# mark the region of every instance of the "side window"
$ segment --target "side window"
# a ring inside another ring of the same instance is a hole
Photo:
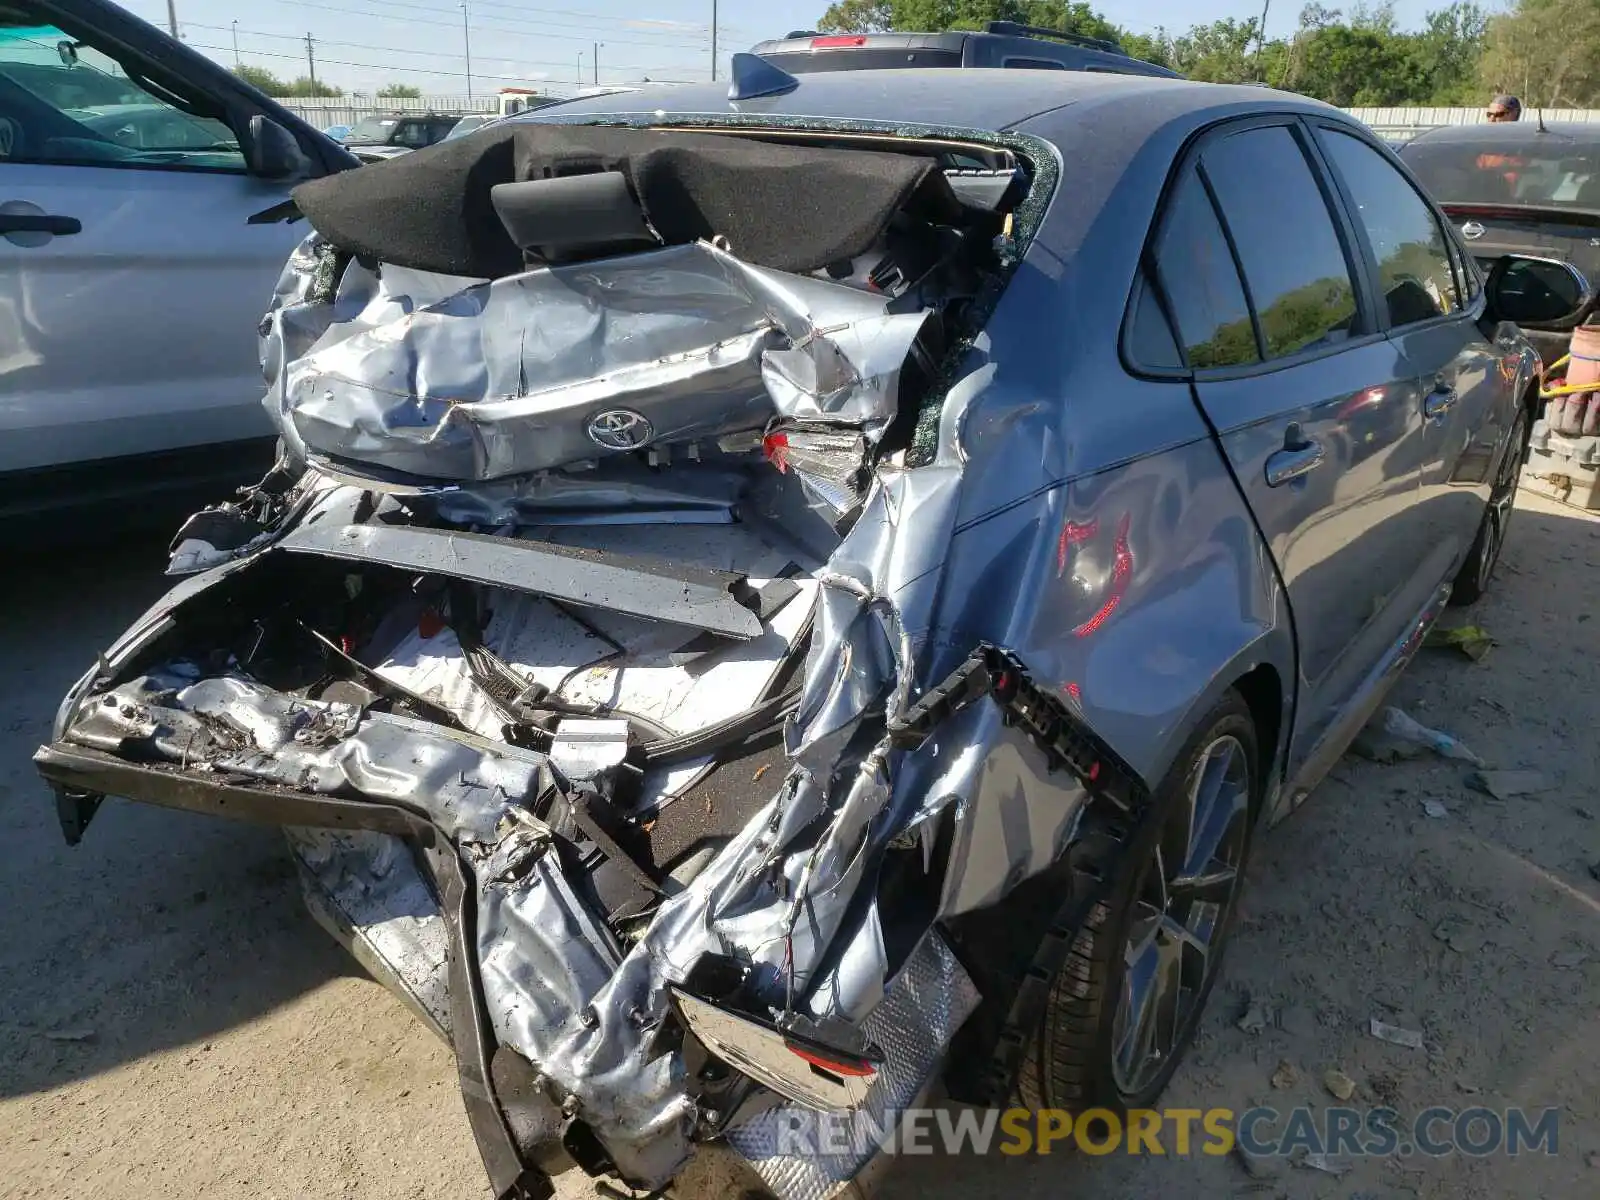
[[[1445,239],[1457,286],[1457,292],[1463,306],[1476,299],[1481,289],[1481,285],[1470,260],[1457,240],[1448,229],[1444,229]]]
[[[1019,69],[1064,70],[1068,69],[1065,64],[1059,61],[1038,58],[1018,57],[1007,57],[1002,64],[1003,68]]]
[[[89,41],[81,40],[30,16],[31,4],[7,4],[0,14],[0,161],[71,165],[245,170],[245,162],[234,134],[224,122],[202,114],[204,107],[130,75],[123,65]]]
[[[1248,307],[1235,264],[1207,192],[1193,169],[1187,171],[1172,194],[1155,250],[1162,286],[1170,303],[1189,365],[1197,369],[1253,363],[1260,359]]]
[[[1351,272],[1327,203],[1295,134],[1287,126],[1266,126],[1223,137],[1202,149],[1201,160],[1224,221],[1234,240],[1250,298],[1260,324],[1266,356],[1271,360],[1348,340],[1357,323],[1356,294]]]
[[[1142,271],[1136,286],[1132,309],[1132,318],[1129,330],[1128,353],[1133,362],[1140,367],[1162,370],[1182,369],[1183,361],[1171,327],[1145,274]]]
[[[1354,135],[1322,128],[1318,136],[1356,205],[1356,220],[1365,231],[1378,267],[1379,283],[1391,324],[1397,327],[1424,321],[1458,310],[1462,305],[1452,270],[1450,240],[1413,185],[1382,156]]]

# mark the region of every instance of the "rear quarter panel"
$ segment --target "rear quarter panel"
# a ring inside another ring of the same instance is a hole
[[[1295,678],[1295,649],[1286,604],[1268,551],[1186,382],[1138,380],[1121,363],[1118,336],[1140,253],[1172,160],[1199,121],[1187,117],[1127,155],[1087,159],[1057,137],[1067,167],[1054,205],[990,323],[985,347],[994,377],[963,415],[958,441],[964,460],[961,504],[941,589],[928,676],[934,679],[982,638],[1016,650],[1040,684],[1056,691],[1152,785],[1167,772],[1184,740],[1220,695],[1251,671],[1274,682],[1259,721],[1277,779]],[[1115,114],[1104,114],[1098,137],[1117,138]],[[1050,120],[1023,127],[1052,138]]]

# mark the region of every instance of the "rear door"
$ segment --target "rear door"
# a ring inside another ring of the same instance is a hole
[[[1423,450],[1422,419],[1414,403],[1415,373],[1377,326],[1371,291],[1345,217],[1320,169],[1308,129],[1288,117],[1226,126],[1205,138],[1177,187],[1156,251],[1158,272],[1195,372],[1195,392],[1271,550],[1291,603],[1299,651],[1296,763],[1326,732],[1426,601],[1427,588],[1413,575],[1422,536],[1416,522]]]
[[[1499,453],[1520,403],[1514,389],[1517,346],[1497,346],[1479,325],[1485,303],[1476,273],[1467,271],[1449,232],[1412,182],[1379,151],[1355,132],[1328,124],[1316,132],[1352,213],[1362,251],[1378,281],[1380,319],[1416,374],[1415,403],[1425,422],[1422,485],[1425,557],[1416,564],[1420,575],[1434,579],[1446,578],[1465,555],[1481,523]]]
[[[188,95],[144,79],[92,30],[63,31],[26,0],[12,0],[0,22],[0,457],[0,474],[115,458],[136,475],[151,452],[190,449],[196,465],[209,461],[203,447],[270,435],[263,410],[255,331],[284,260],[304,231],[303,224],[249,224],[251,215],[286,199],[289,183],[260,181],[248,174],[235,131],[211,113],[226,111],[198,88]],[[162,487],[161,473],[129,485]]]

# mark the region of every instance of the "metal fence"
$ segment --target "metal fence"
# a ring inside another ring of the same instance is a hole
[[[284,105],[320,129],[339,124],[351,125],[363,117],[396,111],[496,112],[495,94],[459,95],[429,95],[418,98],[382,98],[368,94],[354,93],[335,98],[283,100]],[[1463,107],[1364,107],[1345,110],[1384,136],[1403,140],[1419,131],[1444,125],[1473,124],[1484,120],[1483,106]],[[1600,109],[1545,109],[1546,120],[1600,122]],[[551,92],[565,95],[574,89],[552,86]],[[1534,114],[1530,109],[1523,117],[1530,120]]]
[[[1350,108],[1344,110],[1386,137],[1403,140],[1423,130],[1448,125],[1466,125],[1485,121],[1484,106],[1469,107],[1372,107]],[[1600,109],[1546,109],[1543,116],[1549,121],[1600,123]],[[1528,109],[1522,114],[1525,121],[1535,119],[1534,110]]]
[[[363,117],[394,112],[428,112],[491,113],[497,111],[495,94],[477,95],[469,98],[464,95],[428,95],[418,98],[381,98],[369,94],[354,93],[334,98],[292,98],[279,100],[285,107],[319,129],[340,125],[353,125]]]

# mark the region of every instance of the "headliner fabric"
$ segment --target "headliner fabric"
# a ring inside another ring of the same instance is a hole
[[[668,245],[724,237],[731,252],[746,262],[782,271],[808,272],[854,258],[870,249],[897,211],[909,206],[946,220],[959,205],[933,159],[882,152],[774,144],[745,137],[611,127],[544,125],[524,122],[494,127],[380,163],[303,184],[294,191],[295,202],[314,228],[333,245],[360,256],[443,274],[496,278],[524,270],[524,254],[511,242],[490,202],[490,187],[500,183],[618,169],[626,176],[650,226]]]

